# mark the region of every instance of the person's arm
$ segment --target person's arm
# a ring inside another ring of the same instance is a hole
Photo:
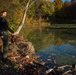
[[[8,25],[7,28],[11,33],[15,33],[14,32]]]
[[[6,25],[6,29],[10,31],[11,33],[15,33],[14,32],[8,25],[7,21],[5,19]]]

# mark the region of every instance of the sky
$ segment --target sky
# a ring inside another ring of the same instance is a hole
[[[66,0],[62,0],[64,3]],[[68,0],[70,2],[72,0]],[[55,0],[51,0],[53,1]]]

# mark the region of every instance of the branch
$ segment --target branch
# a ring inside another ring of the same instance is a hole
[[[29,6],[29,8],[34,4],[36,0],[34,0]]]
[[[73,71],[69,70],[65,72],[61,75],[66,75],[64,74],[68,75],[66,74]],[[69,73],[69,75],[70,75],[70,74]]]
[[[34,0],[29,6],[29,8],[34,4],[36,0]],[[27,9],[25,8],[24,8],[23,11]]]

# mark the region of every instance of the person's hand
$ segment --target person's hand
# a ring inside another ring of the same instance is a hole
[[[18,35],[18,32],[16,32],[11,35]]]
[[[0,38],[4,38],[4,36],[0,36]]]

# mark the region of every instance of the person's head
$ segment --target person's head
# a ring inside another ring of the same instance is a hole
[[[7,13],[7,12],[3,10],[1,13],[2,18],[3,17],[6,17]]]

